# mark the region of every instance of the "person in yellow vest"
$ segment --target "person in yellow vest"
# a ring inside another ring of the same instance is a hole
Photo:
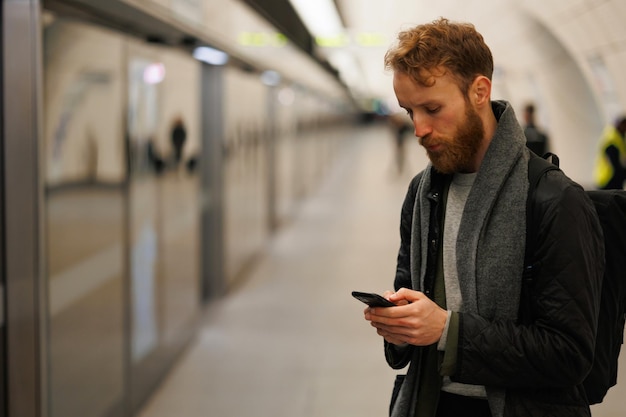
[[[600,153],[597,159],[594,175],[597,187],[601,189],[623,189],[626,178],[626,143],[624,139],[626,131],[626,115],[618,117],[614,125],[605,127],[600,143]]]

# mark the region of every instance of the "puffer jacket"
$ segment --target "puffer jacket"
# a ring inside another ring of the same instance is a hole
[[[602,276],[604,267],[604,249],[601,230],[593,205],[581,187],[559,171],[550,171],[539,181],[533,206],[537,240],[531,256],[535,271],[529,293],[520,294],[520,313],[517,321],[490,321],[476,314],[460,313],[456,371],[450,376],[453,381],[484,386],[504,390],[504,417],[567,417],[590,416],[590,410],[581,383],[592,365]],[[394,286],[411,288],[409,249],[412,224],[412,210],[420,178],[419,174],[411,183],[403,206],[401,218],[401,242]],[[387,345],[387,359],[392,368],[403,368],[413,356],[412,349],[396,350]],[[438,248],[441,209],[434,209],[431,217],[429,240],[434,248]],[[428,194],[433,206],[441,205],[439,199],[446,178],[434,172],[433,188]],[[428,253],[424,293],[431,293],[433,280],[436,253]]]

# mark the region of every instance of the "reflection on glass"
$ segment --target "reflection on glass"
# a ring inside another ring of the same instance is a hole
[[[131,257],[130,258],[131,313],[132,326],[131,349],[133,362],[139,362],[157,347],[158,338],[157,295],[157,280],[159,271],[157,263],[159,240],[157,225],[158,207],[156,203],[158,192],[158,186],[153,174],[160,173],[163,168],[163,160],[159,157],[155,144],[155,138],[157,134],[159,114],[159,86],[165,75],[164,65],[145,59],[133,57],[129,60],[128,121],[129,154],[131,178],[129,198],[131,235],[130,240]]]

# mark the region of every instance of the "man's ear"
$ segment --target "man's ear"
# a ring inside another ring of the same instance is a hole
[[[477,76],[473,82],[470,88],[470,98],[474,104],[478,106],[482,106],[486,104],[490,104],[491,98],[491,81],[487,77],[483,76]]]

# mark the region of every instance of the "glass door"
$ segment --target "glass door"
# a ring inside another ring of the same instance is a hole
[[[165,46],[149,44],[138,40],[130,40],[128,49],[127,78],[127,136],[129,155],[129,192],[128,196],[129,230],[129,261],[131,394],[133,407],[142,404],[154,385],[170,364],[169,358],[174,358],[190,338],[201,308],[200,262],[201,227],[200,216],[200,114],[199,91],[200,65],[186,53]]]
[[[73,19],[48,15],[43,35],[44,103],[43,161],[45,241],[43,247],[46,264],[48,339],[48,400],[50,417],[96,417],[124,415],[126,407],[126,275],[125,226],[126,170],[123,109],[125,37],[121,34]]]

